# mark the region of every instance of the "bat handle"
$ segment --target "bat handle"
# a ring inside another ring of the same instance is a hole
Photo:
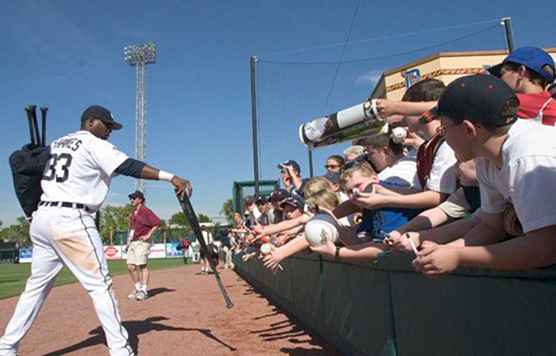
[[[36,144],[34,134],[34,129],[32,115],[30,106],[26,106],[25,109],[27,116],[29,129],[30,141],[33,146],[37,145]]]
[[[42,107],[40,108],[41,114],[42,134],[41,142],[40,143],[42,147],[45,147],[46,143],[46,121],[48,109],[48,107]]]

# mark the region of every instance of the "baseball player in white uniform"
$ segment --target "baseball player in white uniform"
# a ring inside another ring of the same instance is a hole
[[[91,297],[98,317],[105,333],[110,356],[135,355],[128,342],[128,334],[121,322],[116,299],[112,290],[112,282],[104,255],[102,242],[95,225],[95,214],[105,199],[113,175],[120,174],[144,179],[169,181],[175,188],[177,194],[191,194],[191,186],[188,181],[130,158],[107,141],[111,131],[119,129],[123,126],[114,120],[109,110],[99,106],[91,106],[82,113],[80,131],[69,134],[52,142],[50,160],[45,168],[41,184],[43,192],[38,210],[34,212],[29,234],[33,243],[31,274],[17,304],[15,311],[0,340],[0,356],[15,356],[19,343],[31,326],[54,284],[56,276],[65,265],[76,277]]]

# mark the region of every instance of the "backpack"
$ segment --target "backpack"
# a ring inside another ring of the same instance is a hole
[[[12,153],[9,158],[9,162],[12,173],[14,187],[17,198],[23,210],[26,217],[30,219],[33,213],[38,207],[42,193],[42,189],[40,184],[45,167],[50,158],[50,146],[42,147],[31,144],[27,144],[20,149]]]

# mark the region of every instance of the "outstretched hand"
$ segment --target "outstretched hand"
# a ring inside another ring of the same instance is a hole
[[[175,190],[177,196],[183,196],[184,193],[187,193],[190,198],[192,194],[192,187],[191,182],[187,180],[177,176],[174,176],[171,181],[171,184],[174,186]]]

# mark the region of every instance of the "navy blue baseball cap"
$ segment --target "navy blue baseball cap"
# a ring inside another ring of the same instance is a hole
[[[301,172],[299,164],[295,161],[293,160],[289,160],[279,164],[278,167],[279,169],[283,169],[285,165],[286,166],[292,166],[297,173],[299,173]]]
[[[81,120],[82,122],[90,118],[98,119],[106,123],[111,125],[113,130],[118,130],[122,128],[122,124],[115,121],[113,117],[111,112],[107,109],[99,105],[94,105],[89,107],[82,113]]]
[[[536,73],[546,80],[548,83],[552,83],[555,78],[555,64],[553,58],[547,52],[540,48],[534,47],[522,47],[513,51],[504,59],[502,63],[496,65],[488,69],[490,73],[500,78],[500,71],[503,65],[509,62],[523,65],[528,69]]]
[[[439,99],[436,111],[439,116],[444,116],[457,123],[467,120],[489,127],[499,127],[511,124],[517,120],[517,113],[519,106],[519,101],[513,90],[502,80],[492,75],[472,75],[459,78],[450,83]]]

